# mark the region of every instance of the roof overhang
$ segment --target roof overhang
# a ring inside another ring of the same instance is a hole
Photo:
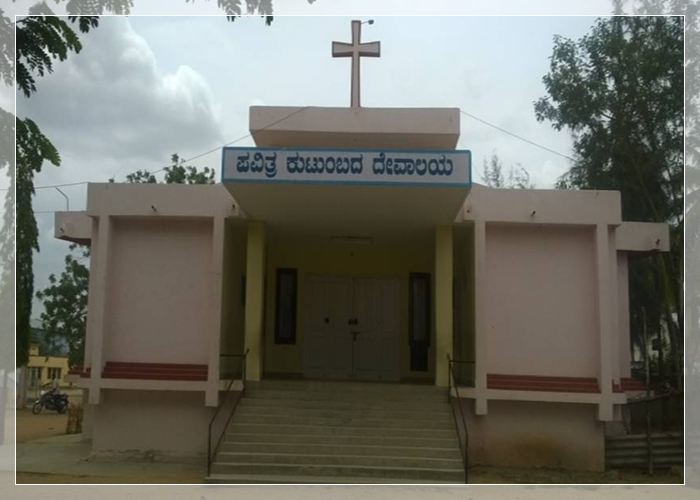
[[[84,245],[89,245],[91,240],[92,232],[92,220],[85,211],[59,211],[55,213],[54,234],[55,238]]]
[[[670,229],[668,224],[662,223],[628,222],[623,222],[616,231],[617,250],[630,252],[632,257],[642,257],[660,252],[670,252]]]
[[[382,148],[424,150],[451,150],[456,148],[460,133],[460,112],[458,108],[351,108],[252,106],[250,110],[250,131],[257,146],[262,147],[360,148]]]
[[[453,224],[471,187],[471,154],[467,151],[451,151],[350,149],[226,148],[223,153],[222,181],[250,219],[265,221],[271,239],[300,237],[329,242],[333,240],[391,242],[414,240],[427,236],[439,225]]]

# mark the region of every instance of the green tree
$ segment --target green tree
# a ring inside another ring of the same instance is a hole
[[[45,310],[40,316],[42,328],[46,333],[46,339],[52,347],[65,342],[69,348],[69,362],[71,366],[82,364],[84,359],[89,282],[89,267],[86,261],[90,255],[90,248],[74,244],[70,246],[71,253],[65,257],[65,266],[59,279],[53,273],[49,277],[49,286],[35,294],[41,300]],[[188,165],[176,154],[172,154],[173,165],[164,169],[166,173],[162,183],[169,184],[214,184],[214,170],[205,166],[201,171],[194,167]],[[154,174],[143,169],[126,176],[126,183],[158,183]]]
[[[174,153],[171,157],[172,166],[161,169],[165,172],[163,182],[167,184],[215,184],[215,172],[213,168],[205,167],[200,171],[195,167],[186,165],[186,161],[179,157],[178,153]],[[158,181],[155,174],[160,171],[152,172],[145,170],[138,170],[126,176],[126,183],[157,183]],[[114,184],[115,178],[110,178],[109,182]]]
[[[17,268],[16,291],[16,362],[19,367],[27,364],[30,336],[30,320],[34,291],[33,252],[39,250],[37,225],[32,206],[34,191],[34,175],[40,172],[45,161],[59,167],[60,157],[58,152],[32,119],[16,119],[16,209],[17,213],[16,228],[16,264]],[[17,55],[16,64],[16,87],[28,98],[37,90],[35,78],[53,72],[53,60],[65,60],[70,52],[79,52],[82,46],[77,36],[67,22],[76,23],[84,34],[98,25],[98,17],[72,17],[67,21],[57,17],[39,16],[20,19],[16,24]]]
[[[645,312],[650,331],[667,327],[676,359],[680,360],[682,311],[680,287],[683,225],[683,73],[684,69],[683,20],[679,17],[616,17],[597,20],[589,34],[577,41],[555,36],[549,73],[542,78],[548,95],[534,103],[538,121],[549,120],[556,130],[568,129],[573,134],[575,163],[559,180],[557,187],[571,189],[607,189],[620,191],[622,195],[622,215],[625,220],[669,223],[671,228],[671,253],[630,263],[631,332],[633,336],[641,333],[642,308]]]
[[[700,62],[700,2],[696,0],[617,0],[619,12],[647,15],[683,14],[685,18],[685,140],[686,210],[685,215],[689,222],[685,228],[685,254],[690,255],[697,255],[700,250]],[[687,259],[688,266],[684,269],[688,285],[686,289],[685,320],[687,336],[685,352],[687,375],[695,377],[696,383],[700,381],[697,361],[700,348],[700,287],[695,286],[700,280],[700,265],[696,259]],[[698,405],[689,404],[689,412]]]
[[[155,175],[145,170],[137,170],[137,171],[126,176],[126,183],[157,183]],[[113,178],[108,182],[114,182]]]
[[[530,182],[530,173],[519,164],[510,167],[507,178],[503,173],[502,162],[494,151],[489,161],[484,159],[483,166],[482,178],[487,186],[493,188],[520,189],[534,189],[535,185]]]
[[[88,297],[89,271],[83,261],[90,257],[90,247],[82,247],[77,244],[70,245],[71,253],[65,257],[65,267],[58,280],[53,273],[49,277],[49,286],[42,290],[37,292],[36,296],[42,301],[45,310],[40,317],[42,328],[46,333],[46,339],[52,349],[60,342],[66,342],[69,349],[69,363],[71,367],[82,363],[84,356],[84,347],[86,327]]]
[[[200,172],[194,167],[185,165],[185,161],[178,156],[177,152],[171,156],[172,166],[165,169],[166,173],[165,178],[165,183],[190,184],[212,184],[215,182],[214,178],[215,174],[214,170],[206,167]]]

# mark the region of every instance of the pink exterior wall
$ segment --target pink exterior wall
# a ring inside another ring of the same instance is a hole
[[[487,347],[486,373],[558,376],[575,376],[598,377],[599,349],[597,339],[596,278],[594,254],[594,233],[590,227],[486,224],[486,252],[485,326]]]
[[[604,423],[596,419],[596,405],[518,401],[490,401],[488,417],[474,417],[473,400],[462,400],[469,433],[469,457],[471,465],[492,465],[516,467],[546,467],[598,471],[604,470]]]
[[[208,344],[206,330],[208,324],[212,249],[212,220],[114,219],[113,224],[113,236],[109,261],[105,332],[105,361],[124,361],[158,363],[208,363]]]
[[[220,353],[225,354],[241,354],[244,349],[244,321],[245,309],[242,294],[242,279],[246,271],[246,225],[227,222],[225,229],[223,260],[222,287],[221,334]],[[232,371],[237,372],[241,366],[238,358],[223,357],[221,361],[221,371],[228,373]]]
[[[204,406],[204,392],[177,392],[118,390],[104,390],[101,404],[93,407],[94,417],[92,433],[93,452],[102,452],[155,451],[170,455],[205,455],[207,450],[208,425],[215,409]]]
[[[453,257],[454,301],[455,305],[453,315],[454,340],[453,345],[453,359],[459,361],[472,362],[476,360],[475,345],[475,318],[474,255],[474,229],[472,224],[464,224],[453,228]],[[461,380],[465,377],[472,382],[475,376],[473,364],[457,364],[455,368],[457,377]]]

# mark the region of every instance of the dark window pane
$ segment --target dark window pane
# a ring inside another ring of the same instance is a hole
[[[296,315],[297,293],[297,269],[278,269],[276,277],[276,307],[275,340],[275,344],[294,344],[296,340]]]

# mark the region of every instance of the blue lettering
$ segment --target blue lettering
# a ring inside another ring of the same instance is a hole
[[[251,172],[262,172],[264,168],[264,161],[263,154],[259,152],[255,153],[253,162],[251,162],[250,168]]]
[[[373,173],[376,174],[383,174],[385,170],[385,154],[386,153],[382,152],[377,155],[379,156],[374,158],[373,163]]]
[[[265,165],[265,174],[268,178],[272,178],[276,176],[277,170],[276,162],[277,154],[275,151],[273,154],[265,157],[266,162]]]
[[[335,171],[336,160],[334,158],[330,156],[326,158],[325,165],[325,169],[327,173],[334,173]]]
[[[250,155],[251,154],[247,153],[244,155],[239,155],[237,158],[237,165],[236,167],[238,172],[248,172],[249,168],[249,161]]]
[[[416,173],[421,176],[425,175],[427,168],[427,164],[425,160],[423,159],[417,159],[416,162]]]
[[[362,159],[363,161],[363,157],[360,153],[359,157],[354,157],[350,159],[350,168],[352,173],[355,174],[361,174],[362,172],[363,166]]]
[[[290,156],[287,157],[287,171],[290,173],[298,173],[304,170],[302,165],[301,169],[298,165],[299,161],[300,158],[298,153],[296,153],[294,157]]]

